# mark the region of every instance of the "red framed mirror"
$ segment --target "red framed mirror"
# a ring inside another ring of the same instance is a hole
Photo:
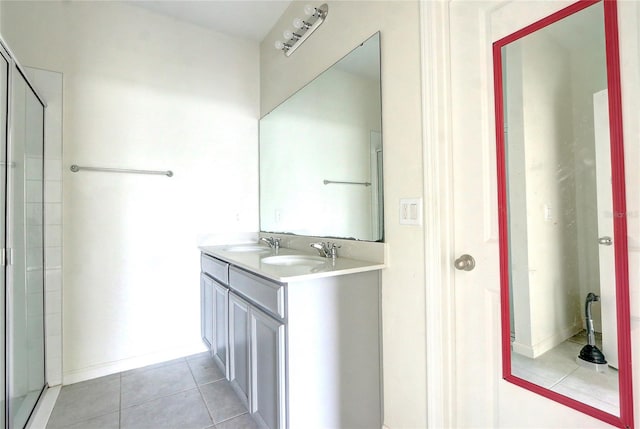
[[[505,380],[621,428],[634,428],[631,366],[629,283],[624,155],[618,38],[617,5],[615,0],[582,0],[495,42],[493,46],[495,96],[501,291],[503,375]]]

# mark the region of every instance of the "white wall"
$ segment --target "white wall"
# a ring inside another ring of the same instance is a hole
[[[421,133],[419,17],[419,7],[416,1],[382,1],[358,2],[328,1],[329,14],[323,25],[288,58],[273,48],[274,41],[282,38],[282,32],[291,26],[292,19],[303,14],[304,3],[294,1],[261,44],[261,113],[265,114],[378,30],[381,30],[381,59],[384,165],[385,240],[388,246],[387,267],[382,274],[384,413],[384,424],[393,428],[417,428],[426,426],[425,292],[423,227],[399,225],[399,199],[423,196],[422,181],[423,177]]]
[[[64,73],[64,126],[63,183],[64,223],[63,316],[63,382],[68,383],[201,350],[199,335],[198,242],[212,232],[257,231],[257,126],[259,95],[258,44],[218,34],[117,2],[54,2],[2,2],[2,34],[23,64]],[[79,172],[71,173],[68,167],[73,164],[140,169],[174,170],[174,177]]]

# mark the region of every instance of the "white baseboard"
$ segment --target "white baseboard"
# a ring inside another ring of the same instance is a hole
[[[581,331],[583,329],[580,323],[572,326],[566,327],[553,335],[533,345],[520,343],[515,340],[512,344],[512,351],[529,358],[536,358],[541,355],[552,349],[559,344],[565,341]]]
[[[205,345],[198,347],[187,347],[168,350],[146,355],[133,357],[121,360],[68,371],[63,371],[62,380],[62,385],[68,385],[121,372],[175,359],[206,351]]]

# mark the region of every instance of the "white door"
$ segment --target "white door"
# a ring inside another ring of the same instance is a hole
[[[472,271],[455,270],[454,279],[455,284],[454,301],[455,360],[452,406],[452,427],[509,428],[521,427],[558,428],[611,427],[598,420],[502,380],[500,295],[496,161],[492,43],[570,4],[562,1],[450,1],[449,6],[451,66],[451,121],[454,233],[453,252],[456,258],[467,253],[475,258],[475,267]]]
[[[612,245],[613,229],[612,203],[610,146],[609,131],[608,98],[607,91],[601,91],[593,95],[594,111],[596,162],[597,198],[598,208],[598,224],[600,288],[601,328],[602,338],[602,350],[609,365],[618,369],[618,350],[616,320],[615,277],[611,275],[615,270],[614,250]]]

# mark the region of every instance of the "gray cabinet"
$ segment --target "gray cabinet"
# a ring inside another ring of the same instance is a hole
[[[201,273],[200,282],[201,324],[201,336],[203,341],[208,348],[211,349],[214,341],[213,338],[213,280],[203,273]]]
[[[374,270],[343,275],[307,278],[302,276],[285,283],[269,278],[258,268],[249,270],[246,263],[241,267],[232,259],[227,262],[203,254],[203,272],[216,274],[203,280],[203,305],[211,310],[211,316],[203,308],[203,325],[210,317],[212,337],[205,335],[207,328],[203,327],[203,337],[210,338],[212,352],[221,363],[227,358],[227,378],[256,421],[265,429],[295,429],[309,427],[363,429],[382,427],[382,407],[380,369],[380,272]],[[218,343],[226,335],[226,343]],[[226,323],[224,329],[226,301]]]
[[[249,365],[250,351],[249,310],[249,304],[244,300],[233,293],[229,293],[229,371],[228,378],[232,386],[238,395],[243,401],[248,408],[249,406],[250,380],[250,369]]]
[[[228,378],[228,370],[229,366],[228,357],[228,298],[229,290],[227,285],[229,264],[213,257],[203,254],[201,258],[201,333],[203,341],[210,351],[212,356]]]
[[[250,409],[255,418],[270,429],[284,429],[286,425],[285,366],[285,327],[284,323],[253,307],[249,311],[249,318],[251,345],[251,404]]]
[[[285,285],[268,280],[232,266],[229,271],[230,299],[230,340],[232,351],[230,379],[235,389],[247,403],[252,414],[267,429],[283,429],[287,428],[286,419],[285,323],[283,318],[285,314],[284,293]]]
[[[229,292],[228,288],[213,279],[213,297],[211,307],[213,311],[212,320],[213,325],[212,329],[213,335],[213,341],[210,348],[213,358],[224,372],[227,377],[229,368],[228,361],[228,298]]]

